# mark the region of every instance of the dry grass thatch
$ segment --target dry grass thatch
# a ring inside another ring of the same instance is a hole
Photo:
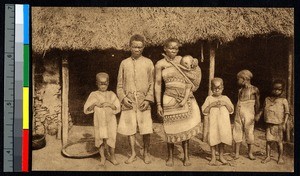
[[[290,8],[197,8],[191,7],[187,8],[153,7],[138,8],[128,7],[54,7],[32,7],[32,34],[33,50],[36,52],[42,52],[51,48],[68,49],[84,49],[84,50],[113,48],[118,49],[126,49],[131,35],[136,33],[143,34],[146,38],[149,45],[161,45],[164,40],[172,36],[177,38],[183,43],[192,43],[198,40],[212,40],[217,39],[222,42],[226,42],[231,41],[240,36],[251,37],[256,34],[265,34],[275,32],[282,34],[289,37],[294,35],[294,9]]]

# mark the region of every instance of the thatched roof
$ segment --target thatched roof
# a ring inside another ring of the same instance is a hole
[[[172,36],[177,38],[183,43],[192,43],[201,40],[212,40],[216,39],[222,42],[226,42],[231,41],[240,36],[251,37],[257,34],[267,34],[272,32],[276,32],[289,37],[294,35],[294,9],[290,8],[197,8],[191,7],[187,8],[179,7],[174,8],[166,7],[155,8],[151,7],[140,8],[140,7],[78,7],[32,7],[32,34],[33,50],[36,52],[42,52],[51,48],[68,49],[84,49],[84,50],[113,48],[118,49],[126,49],[131,35],[136,33],[143,34],[146,38],[149,45],[161,45],[164,40]]]

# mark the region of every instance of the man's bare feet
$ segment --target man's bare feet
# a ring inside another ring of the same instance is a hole
[[[100,166],[104,166],[106,161],[106,158],[105,157],[101,157],[100,160]]]
[[[239,159],[239,154],[235,154],[233,159],[235,160]]]
[[[184,159],[183,161],[183,165],[186,166],[190,166],[191,164],[190,160],[188,159]]]
[[[271,160],[270,156],[268,156],[263,160],[262,159],[261,163],[266,163],[271,161]]]
[[[284,161],[282,157],[279,157],[278,162],[276,163],[280,164],[284,164]]]
[[[129,157],[125,162],[125,164],[129,164],[137,160],[136,155],[133,155]]]
[[[209,165],[214,166],[218,165],[216,163],[216,158],[214,156],[209,163]]]
[[[150,164],[151,162],[149,155],[150,154],[145,154],[144,157],[144,163],[146,164]]]
[[[220,162],[223,164],[228,164],[228,162],[221,154],[220,156]]]
[[[256,158],[252,153],[248,153],[250,154],[248,155],[250,160],[256,160]]]
[[[174,164],[174,163],[173,159],[168,158],[166,162],[166,166],[172,167]]]
[[[116,159],[116,158],[111,156],[111,157],[108,158],[109,161],[114,165],[119,165],[119,163]]]

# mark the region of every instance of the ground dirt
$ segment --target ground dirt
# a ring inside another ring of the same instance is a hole
[[[285,143],[284,147],[284,156],[285,164],[279,166],[276,162],[278,156],[276,145],[272,146],[272,160],[268,163],[262,165],[261,161],[265,156],[265,136],[264,131],[257,129],[255,131],[255,142],[254,153],[257,159],[253,161],[247,158],[247,150],[245,142],[241,147],[241,155],[239,160],[232,160],[232,146],[225,146],[225,158],[230,161],[230,165],[222,165],[219,161],[217,166],[212,166],[208,165],[210,158],[210,149],[207,143],[202,142],[201,135],[195,137],[190,140],[190,158],[192,165],[190,166],[183,166],[182,161],[183,156],[181,144],[179,143],[175,145],[174,163],[174,167],[168,167],[164,164],[167,157],[167,151],[162,124],[158,123],[154,123],[154,132],[151,136],[151,144],[150,151],[152,164],[144,164],[141,156],[142,148],[136,144],[136,150],[138,154],[138,160],[130,164],[125,164],[124,162],[129,155],[130,149],[126,136],[117,135],[116,150],[116,157],[120,163],[117,167],[107,161],[105,166],[100,166],[99,163],[100,162],[99,155],[95,155],[92,157],[81,159],[68,158],[63,156],[61,152],[62,148],[61,140],[56,139],[56,137],[47,135],[46,138],[47,146],[41,149],[32,151],[32,170],[35,171],[87,171],[219,171],[234,172],[238,171],[245,172],[294,172],[294,148],[292,143]],[[73,126],[69,134],[69,141],[72,142],[82,140],[93,137],[93,127],[89,126]],[[142,144],[142,138],[137,134],[137,139],[138,143]]]

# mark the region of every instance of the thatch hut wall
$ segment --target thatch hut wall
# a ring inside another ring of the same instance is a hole
[[[90,91],[95,89],[94,75],[97,71],[107,71],[112,75],[110,89],[115,91],[116,75],[114,71],[118,67],[121,60],[129,56],[128,47],[129,36],[136,33],[142,34],[146,37],[147,45],[143,54],[152,59],[154,63],[161,58],[162,44],[167,38],[172,37],[178,38],[184,44],[179,55],[189,54],[201,59],[201,45],[204,45],[204,62],[200,63],[203,73],[202,85],[196,95],[197,100],[200,105],[208,93],[209,57],[209,41],[217,41],[215,76],[224,77],[227,83],[224,93],[236,100],[235,73],[245,65],[254,71],[255,77],[254,84],[262,87],[263,95],[267,95],[267,81],[259,79],[266,79],[262,74],[267,72],[273,78],[266,78],[270,80],[279,76],[286,77],[281,74],[276,76],[279,70],[285,71],[286,65],[282,64],[287,58],[285,46],[278,46],[276,52],[281,63],[273,62],[268,53],[276,60],[276,55],[272,53],[271,45],[267,50],[268,42],[264,37],[273,37],[279,35],[281,40],[294,37],[294,10],[290,8],[149,8],[111,8],[107,7],[89,8],[41,7],[32,7],[32,48],[34,53],[38,55],[37,60],[43,60],[43,53],[49,58],[56,57],[61,64],[62,55],[67,54],[69,62],[70,87],[70,113],[74,122],[80,124],[91,124],[91,118],[81,119],[75,118],[82,116],[81,106]],[[269,62],[277,64],[272,66],[259,67]],[[264,49],[256,55],[250,51],[258,51]],[[37,74],[35,79],[40,80],[41,75]],[[87,68],[87,73],[81,68]],[[253,38],[257,42],[250,42]],[[108,68],[108,64],[115,69]],[[265,70],[260,73],[260,69]],[[280,50],[284,51],[277,54]],[[227,73],[229,69],[231,74]],[[251,62],[254,57],[255,61]],[[61,85],[60,81],[57,85]]]

